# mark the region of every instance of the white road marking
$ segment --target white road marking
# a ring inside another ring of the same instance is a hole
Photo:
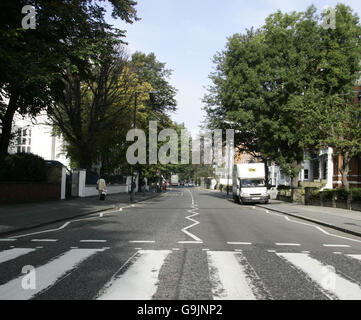
[[[171,250],[176,251],[180,251],[180,249],[178,248],[174,248]]]
[[[310,251],[301,251],[301,253],[310,254]]]
[[[333,252],[333,254],[338,255],[342,255],[342,252]]]
[[[150,300],[155,293],[157,289],[159,272],[165,260],[172,251],[164,250],[153,251],[149,250],[150,251],[140,251],[133,255],[119,271],[120,272],[125,265],[130,264],[124,274],[115,275],[105,286],[100,292],[97,299],[102,300]]]
[[[361,255],[347,255],[347,256],[357,260],[361,261]]]
[[[19,235],[12,238],[15,238],[7,241],[15,241],[19,238],[35,235],[45,233],[53,232],[61,230],[65,228],[72,223],[77,222],[79,222],[94,219],[98,219],[100,215],[96,214],[96,216],[85,218],[68,221],[58,228],[50,229],[32,233]],[[103,213],[103,217],[105,213],[114,213],[119,211],[117,210],[115,211],[108,211]],[[130,208],[135,206],[133,205],[129,206],[126,206],[119,209],[121,209]]]
[[[324,247],[333,247],[338,248],[336,247],[344,248],[348,248],[352,247],[348,245],[343,245],[329,244],[323,244]]]
[[[221,252],[209,251],[207,253],[209,273],[212,285],[212,291],[214,300],[257,300],[253,292],[249,277],[247,275],[243,266],[237,261],[236,255],[241,255],[241,252]]]
[[[192,193],[190,190],[186,190],[190,193],[192,201],[192,209],[187,211],[192,214],[191,215],[186,217],[186,219],[192,222],[194,222],[193,224],[186,227],[181,230],[184,233],[194,240],[195,241],[178,241],[179,244],[201,244],[203,243],[202,239],[199,238],[193,234],[188,231],[188,229],[192,228],[199,224],[200,224],[200,222],[192,218],[199,215],[199,213],[194,211],[199,210],[197,205],[195,205],[194,200],[194,198]]]
[[[248,242],[227,242],[227,244],[232,245],[252,245],[252,243]]]
[[[342,277],[326,265],[323,264],[319,261],[311,257],[307,254],[299,253],[275,253],[279,256],[283,258],[302,271],[320,286],[325,294],[331,299],[337,298],[343,300],[361,300],[361,288],[356,284]]]
[[[0,239],[0,242],[8,242],[17,241],[17,239],[12,239],[8,238],[10,239]]]
[[[301,244],[291,243],[276,243],[277,246],[301,246]]]
[[[37,249],[29,248],[13,248],[8,250],[2,251],[0,253],[0,263],[2,263],[19,257],[23,255],[27,254],[36,250]]]
[[[143,241],[139,240],[141,241],[129,241],[129,243],[154,243],[157,241]]]
[[[56,242],[59,240],[55,239],[33,239],[30,241],[35,242]]]
[[[104,243],[108,241],[106,240],[80,240],[80,242],[87,243]]]
[[[10,281],[6,284],[0,285],[0,300],[26,300],[32,298],[39,293],[51,287],[61,280],[65,276],[74,269],[82,262],[91,256],[99,252],[104,251],[103,249],[71,249],[48,263],[35,269],[36,279],[36,289],[23,290],[22,285],[24,274],[15,279]]]
[[[283,214],[278,214],[270,212],[269,213],[270,215],[274,215],[282,217],[287,220],[287,221],[304,225],[309,226],[315,228],[325,234],[329,236],[336,237],[342,239],[359,243],[361,243],[361,240],[354,239],[346,237],[333,234],[326,231],[320,227],[312,224],[298,221],[292,220],[287,216],[286,216]]]

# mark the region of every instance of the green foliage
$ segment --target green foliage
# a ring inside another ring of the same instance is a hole
[[[84,78],[88,75],[92,66],[90,61],[96,61],[108,46],[99,39],[110,40],[103,34],[110,34],[114,43],[119,42],[124,35],[124,31],[116,29],[104,22],[105,9],[100,6],[105,1],[101,0],[92,1],[88,0],[70,1],[56,0],[52,1],[44,0],[2,0],[0,4],[0,89],[2,93],[0,100],[0,122],[2,129],[0,137],[0,158],[6,154],[11,136],[11,129],[14,113],[37,115],[40,111],[57,102],[64,89],[63,75],[68,71]],[[113,18],[120,18],[130,23],[137,19],[135,8],[136,2],[129,0],[111,0]],[[36,8],[36,30],[23,30],[20,25],[24,16],[20,11],[24,5],[31,5]]]
[[[0,170],[0,181],[16,181],[21,182],[25,181],[38,182],[45,181],[47,176],[46,164],[44,159],[36,155],[29,153],[19,153],[6,156],[2,163]]]
[[[210,75],[213,84],[204,100],[208,117],[208,126],[224,128],[233,127],[236,131],[235,142],[241,149],[253,154],[260,154],[263,159],[275,161],[287,175],[293,177],[293,186],[297,181],[305,151],[312,151],[326,145],[333,147],[349,161],[353,155],[359,154],[361,150],[361,108],[354,104],[353,88],[360,74],[361,48],[361,31],[358,18],[349,7],[339,4],[336,8],[337,30],[325,30],[321,25],[321,17],[315,16],[316,9],[312,6],[304,12],[283,13],[279,11],[269,16],[263,26],[257,30],[250,29],[244,34],[235,34],[229,39],[225,50],[214,57],[216,71]]]

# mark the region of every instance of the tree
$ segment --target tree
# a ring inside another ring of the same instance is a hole
[[[235,35],[229,39],[226,50],[215,58],[217,66],[216,72],[211,75],[213,84],[205,101],[207,105],[206,110],[211,123],[220,122],[236,129],[236,143],[243,146],[247,151],[261,155],[265,159],[273,160],[280,165],[285,173],[292,177],[292,187],[298,187],[298,176],[304,156],[305,151],[319,148],[322,142],[322,134],[319,129],[319,124],[312,125],[322,112],[322,107],[319,103],[324,93],[320,87],[320,77],[322,73],[322,47],[325,43],[314,7],[310,7],[305,12],[284,14],[279,11],[267,18],[264,26],[256,31],[250,30],[244,35]]]
[[[124,48],[114,47],[110,36],[108,50],[104,50],[97,60],[93,62],[92,74],[86,79],[82,79],[79,74],[68,71],[63,78],[65,89],[57,96],[56,103],[48,108],[48,114],[53,124],[63,135],[67,144],[68,154],[74,163],[83,168],[91,168],[92,164],[97,161],[103,144],[108,147],[107,139],[112,138],[119,128],[129,128],[127,118],[124,117],[129,110],[133,100],[134,92],[137,86],[136,77],[129,71],[127,58]]]
[[[0,138],[0,159],[7,154],[11,131],[13,118],[16,112],[35,116],[41,110],[46,108],[54,99],[54,92],[63,90],[61,80],[64,70],[71,70],[81,75],[88,72],[90,59],[98,49],[94,44],[101,29],[106,29],[116,37],[124,37],[124,31],[114,29],[104,23],[105,10],[99,5],[105,1],[78,0],[80,1],[60,0],[51,1],[43,0],[3,0],[0,6],[0,108],[1,126],[2,132]],[[112,15],[130,23],[137,19],[134,7],[136,2],[129,0],[111,0],[113,8]],[[33,5],[36,9],[36,30],[24,30],[20,27],[23,16],[21,10],[24,5]]]
[[[161,113],[175,111],[177,104],[175,98],[177,91],[174,87],[170,85],[169,80],[172,73],[172,70],[166,68],[166,64],[158,61],[154,53],[146,54],[139,52],[135,52],[131,58],[131,71],[136,74],[140,82],[147,82],[156,90],[157,94],[153,95],[150,107],[154,110]]]
[[[330,30],[321,29],[322,45],[321,49],[322,55],[322,59],[320,63],[320,70],[318,78],[318,87],[322,94],[322,111],[318,116],[321,131],[323,135],[322,140],[324,144],[334,148],[335,155],[342,155],[342,162],[340,171],[343,185],[346,189],[350,188],[348,177],[350,169],[350,162],[352,158],[361,154],[361,108],[355,97],[360,93],[354,92],[355,84],[360,77],[361,65],[361,29],[359,17],[353,12],[351,8],[341,4],[336,6],[336,30]]]

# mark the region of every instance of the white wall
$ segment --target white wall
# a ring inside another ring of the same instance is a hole
[[[128,193],[128,186],[126,185],[119,185],[117,186],[107,186],[107,194]],[[85,197],[96,196],[98,195],[98,191],[95,186],[85,186],[82,190],[82,196],[80,197]]]

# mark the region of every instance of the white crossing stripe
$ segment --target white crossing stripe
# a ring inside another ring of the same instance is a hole
[[[276,243],[277,246],[301,246],[301,244],[289,243]]]
[[[214,300],[257,300],[253,292],[249,277],[247,275],[243,266],[238,261],[236,255],[241,255],[241,252],[222,252],[208,251],[207,253],[209,273],[212,285],[212,291]]]
[[[12,249],[11,249],[0,252],[0,263],[2,263],[16,258],[34,251],[37,249],[29,248],[14,248]]]
[[[14,279],[3,285],[0,285],[0,300],[26,300],[30,299],[42,291],[51,287],[52,286],[82,262],[96,253],[103,251],[105,249],[71,249],[53,260],[42,266],[35,268],[35,289],[23,289],[23,282],[25,280],[26,275],[22,275]]]
[[[35,242],[56,242],[59,240],[55,239],[33,239],[30,241]]]
[[[12,239],[8,238],[6,239],[0,239],[0,242],[8,242],[17,241],[17,239]]]
[[[301,253],[275,253],[280,256],[305,273],[323,289],[323,293],[327,295],[330,298],[337,298],[343,300],[361,300],[361,288],[356,284],[342,277],[338,274],[329,266],[323,264],[319,261],[309,256],[309,254]]]
[[[165,260],[172,251],[166,250],[141,250],[123,265],[120,269],[118,273],[122,271],[123,268],[129,264],[129,266],[124,274],[116,274],[104,287],[99,293],[97,299],[102,300],[150,300],[155,293],[157,289],[159,272]]]
[[[80,240],[80,242],[85,243],[104,243],[108,241],[106,240]]]

